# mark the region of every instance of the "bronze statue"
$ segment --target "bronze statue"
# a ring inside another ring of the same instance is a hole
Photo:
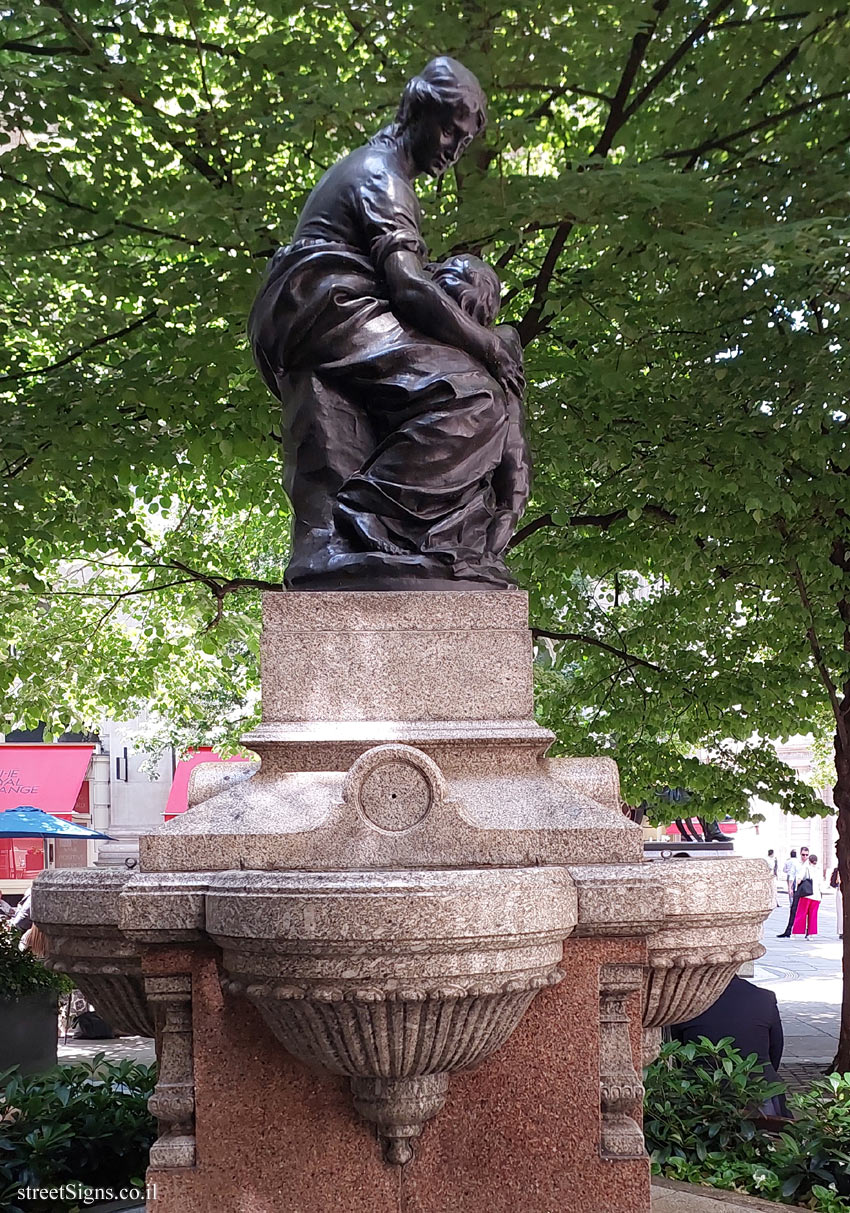
[[[257,365],[283,407],[284,482],[294,510],[293,546],[285,582],[290,589],[483,589],[513,585],[502,556],[529,495],[529,462],[522,430],[523,358],[515,330],[494,325],[501,287],[494,272],[477,258],[463,256],[429,266],[420,230],[421,211],[411,182],[422,173],[438,176],[454,163],[485,124],[485,98],[476,78],[457,61],[441,56],[406,85],[395,121],[327,171],[308,197],[290,245],[276,251],[250,317],[249,331]]]

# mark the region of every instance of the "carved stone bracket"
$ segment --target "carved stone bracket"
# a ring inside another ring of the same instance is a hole
[[[765,949],[760,943],[753,941],[738,946],[728,947],[693,946],[687,951],[677,948],[650,947],[644,994],[644,1025],[648,1028],[659,1028],[682,1022],[699,1014],[715,1002],[742,964],[763,954]]]
[[[224,981],[227,992],[246,995],[257,1007],[276,1036],[292,1054],[311,1066],[349,1077],[356,1111],[376,1127],[387,1163],[404,1164],[413,1159],[412,1141],[420,1135],[426,1122],[440,1111],[445,1101],[450,1073],[476,1067],[508,1039],[538,992],[563,980],[563,971],[555,965],[533,973],[513,976],[495,975],[473,982],[460,980],[394,991],[374,986],[361,988],[343,983],[323,983],[305,987],[277,982]]]
[[[58,972],[70,974],[78,987],[112,1027],[124,1034],[152,1036],[154,1031],[153,1017],[146,1000],[138,946],[123,935],[118,923],[120,895],[132,875],[129,871],[82,869],[58,869],[44,872],[33,885],[33,916],[47,939],[46,966]]]
[[[601,967],[600,978],[600,1090],[601,1112],[601,1153],[603,1157],[613,1159],[642,1158],[645,1154],[644,1141],[640,1120],[644,1089],[633,1061],[629,1022],[625,1009],[627,997],[642,990],[643,980],[643,966],[628,964],[606,964]]]
[[[662,1029],[657,1027],[644,1027],[642,1034],[642,1065],[645,1070],[658,1058],[662,1044]]]
[[[153,1168],[172,1168],[193,1166],[195,1162],[195,1103],[192,1024],[192,982],[190,975],[146,976],[147,998],[155,1010],[159,1033],[159,1079],[148,1106],[158,1122],[160,1135],[151,1148],[150,1163]]]

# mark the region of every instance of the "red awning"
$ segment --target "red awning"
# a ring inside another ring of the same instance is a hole
[[[189,778],[194,767],[202,763],[229,761],[245,762],[247,757],[238,755],[225,760],[209,747],[202,747],[190,752],[177,764],[164,815],[166,821],[186,811],[187,807]]]
[[[719,821],[720,831],[726,835],[736,834],[738,826],[735,821]],[[681,837],[678,829],[673,823],[665,831],[667,835],[672,836]],[[697,823],[694,829],[694,834],[698,834],[702,831],[697,818]],[[682,818],[687,824],[695,819],[689,818]]]
[[[27,805],[42,809],[59,817],[70,820],[94,747],[90,744],[49,745],[33,744],[29,745],[0,744],[0,811]]]

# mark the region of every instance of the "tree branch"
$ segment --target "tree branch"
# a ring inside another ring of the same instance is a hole
[[[508,92],[543,92],[553,94],[550,100],[556,96],[571,95],[600,100],[610,105],[613,101],[613,97],[603,92],[569,84],[557,85],[521,81],[505,84],[500,82],[499,91]]]
[[[108,343],[119,339],[152,320],[158,313],[158,309],[154,308],[128,325],[119,330],[102,335],[61,359],[47,366],[0,376],[0,383],[22,380],[51,373],[69,364],[94,349]]]
[[[661,158],[669,160],[683,158],[698,160],[705,152],[718,148],[726,148],[730,142],[764,129],[777,125],[789,118],[831,101],[850,97],[850,89],[842,89],[802,102],[766,117],[758,122],[721,137],[711,137],[695,147],[664,152]]]
[[[67,208],[87,214],[97,219],[104,219],[112,225],[142,234],[151,235],[196,247],[208,243],[206,239],[186,237],[180,234],[150,226],[132,222],[116,217],[106,217],[93,208],[68,198],[56,192],[32,184],[4,170],[0,170],[0,179],[6,179],[32,192],[36,197],[49,199],[58,203]],[[245,252],[249,251],[239,246],[217,244],[216,247],[230,251]]]
[[[629,664],[649,669],[664,676],[668,676],[668,672],[658,665],[600,640],[592,636],[576,633],[555,631],[539,628],[532,626],[531,630],[533,638],[543,638],[580,643],[598,648],[619,657]]]
[[[734,4],[736,0],[718,0],[718,2],[694,28],[664,63],[656,71],[647,82],[636,94],[624,111],[624,122],[631,117],[674,69],[700,38],[706,35],[719,15]]]
[[[161,32],[144,30],[131,25],[129,29],[130,37],[136,37],[162,45],[177,46],[207,50],[224,57],[241,58],[244,52],[234,47],[227,47],[216,43],[205,41],[199,41],[194,37],[190,37]],[[124,27],[114,24],[100,24],[93,27],[98,33],[116,33],[123,35],[127,32]]]
[[[166,115],[131,85],[122,79],[114,64],[103,54],[77,21],[66,10],[60,0],[46,0],[47,4],[56,11],[63,26],[86,53],[94,66],[109,82],[114,91],[130,102],[145,118],[154,132],[173,148],[184,162],[198,172],[216,188],[220,188],[229,183],[228,178],[200,155],[169,125]]]
[[[605,159],[616,135],[626,119],[625,106],[632,85],[662,15],[669,5],[670,0],[655,0],[653,7],[655,18],[633,38],[630,52],[609,110],[605,125],[591,155]],[[517,326],[521,342],[524,347],[543,330],[542,320],[552,280],[559,259],[574,225],[573,220],[566,220],[558,226],[543,260],[535,284],[531,303]]]
[[[552,527],[574,527],[591,526],[607,531],[611,526],[627,517],[629,512],[627,508],[621,508],[610,512],[601,514],[574,514],[563,524],[555,523],[551,513],[544,514],[526,524],[517,531],[510,542],[509,548],[513,548],[540,530]],[[642,507],[642,513],[669,524],[679,521],[677,515],[656,504],[648,503]]]
[[[642,63],[661,17],[669,5],[669,0],[655,0],[653,7],[656,16],[633,39],[629,55],[616,91],[606,124],[594,150],[593,154],[606,157],[617,133],[627,118],[626,104],[633,82]]]
[[[0,44],[0,51],[10,51],[34,55],[49,56],[60,56],[64,55],[85,56],[87,52],[76,44],[63,44],[57,43],[46,45],[40,45],[29,43],[19,40],[9,40]]]

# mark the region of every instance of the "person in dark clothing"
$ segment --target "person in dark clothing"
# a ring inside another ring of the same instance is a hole
[[[795,871],[794,893],[790,907],[788,923],[784,931],[777,936],[777,938],[790,938],[797,911],[801,898],[806,895],[805,889],[810,886],[804,886],[804,890],[800,890],[800,880],[805,877],[805,872],[808,866],[809,847],[802,847],[800,851],[800,859]]]
[[[732,1036],[735,1046],[744,1057],[755,1053],[764,1067],[764,1076],[767,1081],[777,1082],[784,1044],[784,1035],[775,993],[735,976],[726,989],[712,1006],[691,1020],[670,1028],[673,1039],[686,1043],[705,1037],[713,1043]],[[766,1115],[788,1116],[784,1094],[769,1100],[762,1110]]]

